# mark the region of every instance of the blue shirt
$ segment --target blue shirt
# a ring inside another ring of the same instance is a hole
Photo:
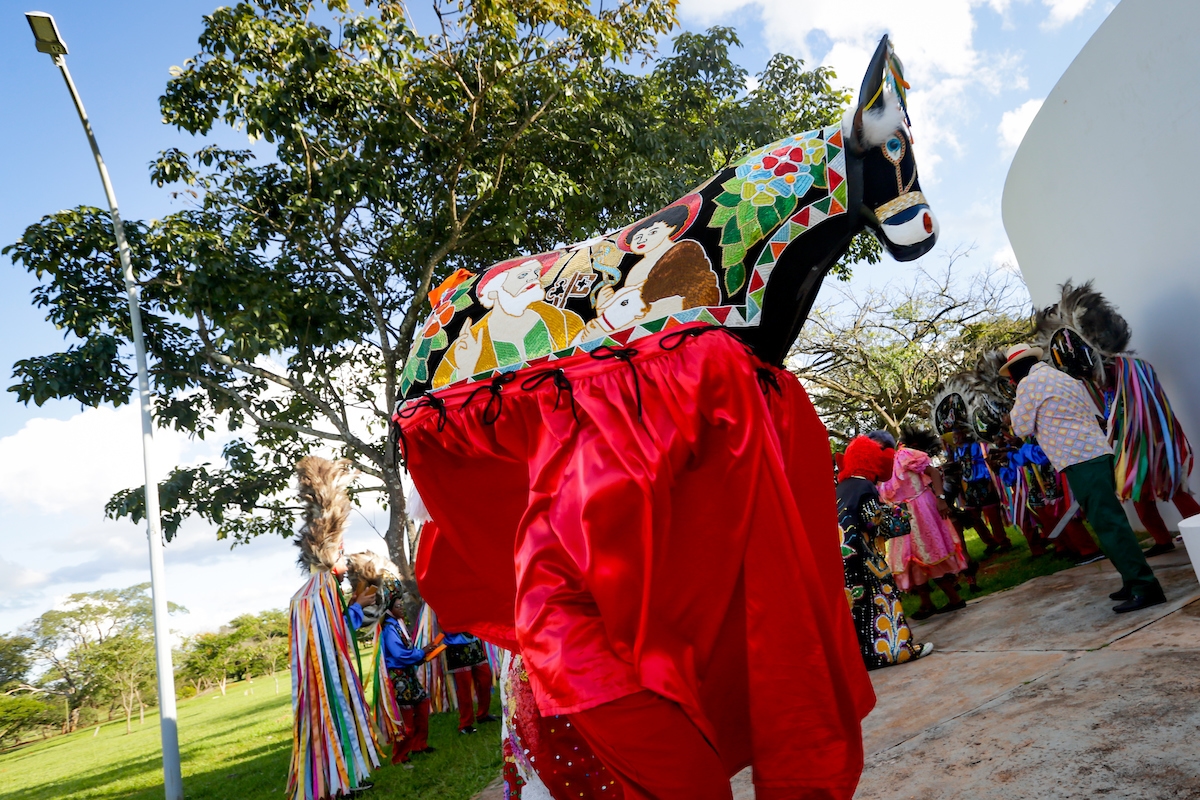
[[[462,645],[469,644],[476,640],[476,637],[468,633],[445,633],[443,642],[448,645]]]
[[[963,463],[964,471],[963,479],[967,482],[973,482],[991,480],[984,451],[979,442],[970,442],[955,449],[953,455],[953,460]]]
[[[422,663],[426,657],[423,649],[406,644],[407,637],[401,634],[399,622],[388,614],[384,619],[381,630],[381,644],[385,665],[389,669],[401,669]]]
[[[361,605],[357,603],[352,603],[347,607],[345,616],[351,631],[356,631],[362,626],[364,615]]]

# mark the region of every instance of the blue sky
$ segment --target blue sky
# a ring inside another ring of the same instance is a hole
[[[735,26],[745,45],[736,57],[751,73],[760,70],[773,52],[782,51],[836,67],[841,81],[855,89],[879,35],[890,31],[911,83],[910,107],[922,185],[942,224],[941,244],[926,260],[935,267],[951,249],[975,247],[962,269],[978,270],[1012,261],[1000,218],[1000,199],[1010,159],[1037,107],[1112,7],[1106,0],[845,0],[680,0],[682,27],[696,31],[715,24]],[[138,420],[131,408],[81,411],[76,403],[51,403],[41,408],[20,406],[11,393],[0,394],[0,574],[0,633],[13,629],[70,593],[148,580],[144,536],[136,526],[103,520],[103,502],[112,491],[140,483]],[[126,219],[158,217],[175,209],[168,194],[148,182],[148,165],[157,151],[172,146],[195,150],[196,143],[162,124],[157,103],[170,69],[195,53],[203,15],[216,6],[212,0],[94,2],[46,0],[37,9],[54,14],[71,53],[67,60],[89,111]],[[24,228],[48,213],[82,204],[105,205],[96,170],[61,78],[47,55],[36,53],[22,11],[10,4],[0,20],[0,244],[13,243]],[[214,627],[239,613],[284,605],[299,581],[292,547],[281,541],[263,541],[231,551],[198,522],[167,548],[169,595],[193,612],[174,624],[185,632]],[[0,258],[0,369],[6,378],[14,361],[60,348],[63,339],[29,302],[34,279]],[[160,468],[214,457],[220,446],[165,433],[158,438]],[[858,272],[854,282],[875,284],[908,276],[915,267],[889,261]],[[378,545],[378,539],[362,517],[352,527],[348,549]],[[230,132],[229,141],[245,147],[245,139]]]

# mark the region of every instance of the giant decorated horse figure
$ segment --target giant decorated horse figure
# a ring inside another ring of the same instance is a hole
[[[840,124],[789,136],[747,154],[679,200],[618,232],[554,252],[516,257],[471,274],[462,270],[429,295],[434,308],[401,375],[402,399],[394,416],[397,443],[426,514],[415,570],[421,591],[447,630],[466,630],[520,655],[532,698],[544,718],[563,717],[603,766],[612,785],[636,786],[645,796],[725,797],[730,775],[752,763],[758,797],[852,797],[863,764],[861,721],[875,701],[859,652],[844,589],[828,437],[801,385],[781,365],[825,277],[858,232],[869,227],[897,260],[918,258],[936,242],[937,224],[920,188],[908,124],[902,68],[885,36],[868,67],[857,104]]]

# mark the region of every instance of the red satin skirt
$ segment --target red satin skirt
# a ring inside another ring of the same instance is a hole
[[[725,330],[689,325],[632,343],[529,368],[489,382],[453,386],[399,415],[409,471],[433,519],[423,530],[415,569],[421,591],[447,629],[462,630],[521,653],[542,715],[570,714],[647,689],[678,703],[720,754],[730,774],[753,762],[756,785],[778,796],[851,797],[864,763],[860,722],[874,705],[874,694],[861,659],[844,592],[830,449],[826,432],[795,376],[761,361]]]

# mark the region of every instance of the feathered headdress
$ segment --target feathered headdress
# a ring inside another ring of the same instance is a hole
[[[399,571],[392,561],[372,551],[363,551],[347,555],[346,560],[347,565],[346,576],[352,586],[351,595],[359,595],[367,586],[373,586],[377,589],[376,602],[364,610],[364,618],[368,624],[377,621],[390,605],[392,599],[401,589]]]
[[[996,350],[985,353],[979,357],[973,370],[964,377],[971,390],[967,398],[972,429],[976,437],[993,442],[1003,429],[1002,417],[1011,410],[1016,394],[1011,380],[999,373],[999,369],[1007,360],[1003,351]]]
[[[299,498],[304,506],[304,524],[301,528],[296,543],[300,549],[299,564],[309,571],[332,571],[341,558],[343,537],[351,505],[347,489],[355,476],[347,460],[331,461],[314,455],[300,459],[296,466],[299,488]]]
[[[900,441],[905,447],[923,452],[930,456],[935,456],[942,452],[943,444],[939,436],[929,429],[923,426],[905,424],[900,427]]]
[[[1077,378],[1090,379],[1100,385],[1104,385],[1103,359],[1128,351],[1131,333],[1128,323],[1102,295],[1094,290],[1092,282],[1088,281],[1076,287],[1069,280],[1060,286],[1060,298],[1058,302],[1035,313],[1032,343],[1050,354],[1050,360],[1059,368]]]
[[[945,380],[930,402],[931,425],[940,436],[956,431],[966,434],[970,434],[970,411],[968,399],[973,393],[965,372],[950,376]]]

